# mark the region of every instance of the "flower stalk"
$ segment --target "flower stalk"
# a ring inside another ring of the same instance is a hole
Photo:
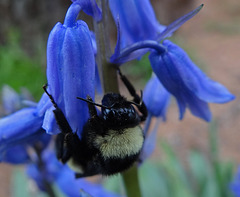
[[[141,197],[141,192],[139,183],[138,170],[137,164],[135,163],[131,168],[126,171],[125,170],[122,174],[122,178],[123,180],[126,193],[126,196],[129,197]]]
[[[97,0],[97,4],[101,7],[102,7],[102,21],[97,23],[94,19],[94,28],[96,36],[97,50],[97,63],[99,71],[101,81],[103,89],[103,92],[113,92],[118,93],[119,91],[118,87],[117,74],[116,70],[112,64],[107,61],[107,55],[110,54],[110,49],[109,44],[107,41],[107,37],[106,30],[107,25],[105,25],[107,20],[107,15],[108,9],[106,4],[107,4],[105,0]]]
[[[100,74],[103,90],[104,93],[108,92],[112,92],[119,93],[119,90],[117,78],[117,71],[114,65],[107,60],[107,55],[111,53],[109,53],[110,46],[109,48],[109,44],[107,41],[106,27],[108,10],[107,5],[105,0],[97,0],[97,2],[98,6],[102,8],[102,21],[100,22],[95,22],[94,20],[94,29],[96,34],[97,50],[97,62]],[[122,173],[123,180],[127,196],[130,197],[141,197],[140,186],[139,187],[138,175],[137,166],[136,164],[128,170]]]

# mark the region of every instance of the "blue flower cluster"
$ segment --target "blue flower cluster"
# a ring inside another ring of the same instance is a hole
[[[143,98],[149,112],[149,117],[160,117],[165,120],[171,94],[177,99],[180,119],[184,117],[185,109],[189,108],[192,114],[207,121],[211,121],[211,113],[207,103],[223,103],[231,101],[235,98],[223,85],[210,79],[196,66],[183,49],[166,39],[174,33],[180,26],[200,11],[201,6],[167,26],[161,25],[156,18],[149,0],[115,0],[108,3],[118,30],[118,40],[114,53],[108,61],[119,66],[127,61],[141,58],[145,53],[150,52],[149,59],[154,73],[144,89]],[[58,22],[49,35],[47,47],[47,71],[48,91],[64,114],[72,128],[81,138],[81,131],[89,116],[87,105],[83,102],[79,102],[76,97],[86,98],[89,94],[93,99],[95,95],[96,83],[99,79],[95,58],[97,51],[97,47],[94,34],[89,29],[85,22],[76,19],[81,10],[91,16],[98,22],[102,20],[102,13],[94,0],[73,0],[68,10],[63,24]],[[0,120],[0,161],[15,164],[28,163],[28,175],[34,179],[41,190],[45,189],[43,184],[44,180],[57,182],[68,196],[75,196],[67,193],[72,191],[66,191],[64,185],[74,184],[73,175],[68,168],[59,163],[47,150],[49,142],[54,139],[51,134],[58,134],[59,130],[53,112],[54,108],[45,92],[39,102],[34,105],[23,108],[5,117]],[[149,156],[155,147],[151,145],[156,138],[156,128],[146,140],[141,158],[142,161]],[[37,164],[39,160],[33,158],[29,149],[40,151],[45,164],[45,172],[41,174],[41,170]],[[82,188],[91,193],[88,189],[89,185],[80,179],[77,188]],[[147,132],[148,126],[144,131]]]

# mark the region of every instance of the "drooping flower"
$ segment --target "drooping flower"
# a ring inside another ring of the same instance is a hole
[[[50,140],[51,136],[45,133],[45,132],[42,128],[44,113],[51,103],[47,101],[47,97],[45,93],[39,102],[36,107],[32,107],[24,108],[12,114],[0,119],[0,162],[6,162],[10,163],[15,164],[25,163],[30,161],[30,157],[29,155],[28,148],[37,146],[37,148],[42,150],[46,147]]]
[[[121,49],[136,42],[144,40],[153,40],[157,39],[157,36],[162,32],[165,27],[158,22],[155,15],[154,11],[149,0],[130,0],[126,1],[122,0],[110,0],[109,3],[110,9],[116,24],[120,23],[119,24],[120,28],[121,40]]]
[[[234,99],[234,95],[231,94],[224,86],[219,83],[212,80],[205,75],[191,60],[184,50],[171,42],[167,40],[163,42],[163,46],[166,48],[165,52],[160,53],[156,51],[152,52],[149,56],[149,59],[153,69],[158,78],[164,86],[172,95],[176,97],[178,105],[180,112],[180,119],[182,119],[186,108],[187,106],[194,115],[203,119],[207,121],[211,121],[211,113],[208,106],[208,102],[213,103],[223,103],[228,102]]]
[[[33,179],[36,183],[39,189],[46,192],[46,182],[49,184],[54,184],[67,196],[76,197],[84,195],[88,196],[109,197],[115,197],[119,196],[119,195],[106,191],[101,185],[92,183],[84,179],[76,179],[73,171],[66,165],[64,165],[57,160],[55,153],[51,150],[45,150],[42,155],[41,167],[38,164],[39,162],[37,157],[35,162],[27,166],[27,173],[29,177]]]
[[[138,39],[131,39],[127,44],[123,44],[125,39],[124,38],[128,34],[134,37],[135,35],[131,33],[131,28],[124,28],[124,31],[121,30],[121,23],[119,18],[115,16],[115,20],[117,25],[118,33],[118,37],[117,42],[114,53],[111,57],[110,60],[112,63],[121,64],[134,59],[138,59],[146,53],[152,49],[160,51],[164,50],[158,43],[170,36],[182,25],[187,21],[193,17],[203,8],[203,4],[192,11],[181,17],[173,22],[169,25],[165,27],[166,26],[161,26],[160,31],[155,30],[159,28],[145,28],[145,24],[140,28],[137,36]],[[121,14],[124,15],[120,18],[126,19],[122,22],[124,27],[125,20],[132,19],[131,9],[126,8],[122,13],[127,12],[127,15]],[[135,19],[136,22],[128,26],[134,28],[134,24],[139,24],[138,20],[139,21],[145,21],[146,16],[139,14],[136,15],[140,18]],[[144,6],[151,7],[148,0],[147,1],[135,2],[136,5],[141,6],[145,9]],[[128,6],[128,2],[122,1],[110,1],[110,7],[111,3],[115,5],[117,2],[126,6]],[[117,13],[121,11],[121,7],[114,7],[112,13]],[[156,19],[153,17],[155,22],[153,26],[157,27]],[[149,15],[149,16],[154,16],[154,13]],[[157,36],[149,36],[153,34]],[[148,4],[147,6],[144,4]]]
[[[180,119],[182,119],[187,106],[191,110],[192,114],[209,122],[211,118],[211,113],[208,107],[208,102],[217,103],[224,103],[233,100],[234,96],[222,85],[217,82],[215,82],[210,79],[194,64],[183,50],[169,41],[164,41],[163,44],[158,43],[170,35],[184,23],[198,13],[204,5],[200,5],[198,8],[178,19],[164,29],[156,40],[143,40],[135,43],[121,50],[119,46],[116,47],[115,52],[110,59],[111,63],[121,64],[127,61],[137,58],[144,54],[140,51],[144,49],[149,49],[150,51],[149,59],[151,63],[153,70],[162,84],[167,90],[167,91],[175,96],[177,100],[180,112]]]
[[[143,94],[143,100],[147,108],[150,115],[153,116],[158,117],[162,117],[163,120],[166,120],[166,111],[168,107],[170,99],[170,94],[163,86],[159,80],[153,72],[153,75],[146,85]]]
[[[87,105],[83,102],[79,101],[76,97],[86,98],[88,95],[94,98],[95,68],[94,50],[92,44],[90,32],[86,23],[80,20],[76,21],[77,15],[81,9],[86,10],[86,6],[90,6],[86,2],[81,4],[80,1],[76,1],[69,7],[64,23],[65,24],[57,23],[51,32],[49,36],[47,48],[47,76],[49,91],[52,96],[65,115],[74,132],[78,131],[79,137],[84,124],[88,118],[88,110]],[[52,133],[56,134],[57,132],[52,121],[54,121],[54,116],[52,112],[53,107],[46,112],[46,116],[44,122],[44,127],[48,133]]]

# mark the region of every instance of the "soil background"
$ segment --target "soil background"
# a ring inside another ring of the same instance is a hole
[[[232,161],[237,165],[240,161],[240,134],[239,130],[240,126],[240,101],[239,97],[240,93],[240,65],[239,61],[240,57],[240,1],[236,0],[227,0],[229,1],[219,0],[200,1],[192,0],[156,0],[152,1],[158,17],[163,24],[168,24],[175,19],[196,7],[204,2],[204,7],[199,14],[182,26],[176,33],[176,37],[178,44],[188,52],[202,69],[213,79],[225,85],[236,97],[235,101],[225,104],[210,104],[213,118],[217,123],[218,131],[219,148],[221,159],[227,161]],[[194,148],[203,152],[207,155],[209,154],[209,124],[193,116],[187,111],[183,120],[178,122],[178,110],[175,101],[173,99],[167,115],[167,122],[160,125],[158,139],[161,140],[166,140],[174,149],[180,157],[184,159],[189,154],[189,150]],[[0,164],[0,197],[10,196],[10,178],[13,167],[5,164]],[[61,10],[65,10],[61,16],[64,16],[67,4],[61,1]],[[4,1],[0,3],[0,7],[7,6],[8,2]],[[161,151],[157,150],[153,156],[161,156]],[[55,19],[51,26],[61,19]],[[0,31],[0,38],[5,32]],[[39,28],[38,26],[32,26],[35,30]],[[4,39],[0,39],[1,42],[4,43]],[[7,28],[7,23],[3,26]],[[46,32],[51,31],[48,28]],[[60,17],[59,13],[56,17]]]

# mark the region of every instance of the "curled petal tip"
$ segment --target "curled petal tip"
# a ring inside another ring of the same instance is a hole
[[[159,41],[161,41],[168,37],[169,37],[180,27],[186,22],[197,14],[202,8],[204,4],[201,4],[201,5],[197,7],[197,8],[185,15],[176,20],[166,27],[159,35],[157,39]]]

